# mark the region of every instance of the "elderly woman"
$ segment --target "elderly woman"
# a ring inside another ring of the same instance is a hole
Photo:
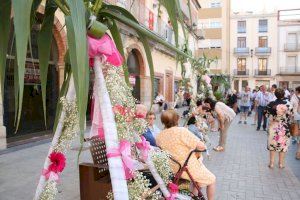
[[[178,161],[182,166],[192,150],[198,149],[201,150],[205,150],[205,146],[203,142],[187,129],[183,127],[178,127],[179,115],[173,110],[168,110],[163,112],[161,116],[161,120],[165,127],[165,129],[158,135],[156,139],[157,145],[171,154],[174,159]],[[188,169],[191,175],[197,184],[201,187],[207,186],[207,192],[208,200],[213,200],[214,198],[216,177],[206,168],[202,162],[198,160],[195,154],[190,158],[188,165]],[[175,174],[179,167],[172,163],[172,168]],[[182,178],[188,180],[190,180],[189,176],[185,173],[183,173]]]
[[[291,120],[293,113],[293,109],[291,105],[290,105],[288,101],[284,100],[285,91],[279,88],[275,90],[276,100],[269,103],[266,108],[266,116],[268,117],[270,122],[268,132],[268,150],[270,151],[270,155],[269,168],[273,169],[274,165],[275,155],[277,151],[279,154],[279,168],[284,168],[284,158],[289,146],[290,142],[290,126]]]

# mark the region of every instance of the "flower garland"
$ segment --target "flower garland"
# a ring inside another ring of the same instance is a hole
[[[158,151],[151,151],[150,155],[155,166],[159,174],[162,178],[165,183],[165,184],[169,184],[171,180],[170,179],[173,173],[171,168],[169,164],[170,155],[166,152],[161,150],[156,150]]]
[[[143,113],[138,110],[142,109],[135,105],[135,100],[132,95],[132,88],[127,86],[123,78],[121,78],[121,72],[119,68],[113,67],[109,67],[106,77],[106,84],[111,100],[115,117],[117,127],[118,135],[120,141],[124,140],[129,141],[132,145],[132,152],[137,152],[137,154],[132,153],[132,158],[142,157],[145,162],[145,155],[143,155],[144,152],[137,148],[138,143],[142,144],[146,140],[141,140],[140,136],[145,132],[148,126]],[[134,169],[133,170],[133,179],[128,180],[128,187],[129,199],[135,200],[139,200],[150,191],[150,181],[140,172]],[[149,155],[158,174],[163,180],[166,185],[170,183],[170,179],[172,172],[171,168],[169,164],[169,155],[165,152],[160,150],[158,151],[150,151]],[[160,190],[148,195],[147,199],[162,199],[162,195]],[[113,197],[112,193],[108,193],[107,198],[112,199]]]
[[[129,141],[133,143],[138,141],[137,137],[145,132],[148,126],[147,122],[143,119],[138,116],[135,111],[136,110],[135,99],[132,95],[132,88],[127,85],[124,80],[120,75],[121,73],[121,69],[114,67],[110,67],[107,72],[106,80],[106,84],[111,100],[113,106],[113,110],[115,114],[115,119],[117,124],[117,128],[118,136],[119,140],[124,139]]]
[[[54,151],[58,152],[62,152],[66,153],[66,150],[69,149],[72,141],[76,136],[79,131],[79,121],[77,105],[75,100],[73,101],[69,101],[64,97],[63,96],[60,100],[62,104],[63,109],[66,113],[66,117],[64,120],[63,132],[59,138],[58,143],[54,146]]]
[[[41,195],[40,196],[40,200],[55,200],[56,195],[58,192],[57,188],[56,187],[56,182],[54,181],[48,181],[46,184],[46,185]]]
[[[66,161],[65,154],[70,147],[71,142],[75,137],[79,130],[79,122],[77,106],[75,101],[68,101],[64,96],[59,100],[62,105],[62,110],[66,113],[62,123],[63,124],[62,128],[62,132],[59,138],[58,137],[58,142],[54,145],[52,151],[48,157],[50,162],[47,168],[43,169],[42,176],[44,176],[46,180],[46,183],[39,197],[39,200],[54,200],[56,196],[57,192],[57,188],[56,186],[60,175],[64,169],[66,165]]]

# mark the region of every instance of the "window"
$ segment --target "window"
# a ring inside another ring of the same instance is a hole
[[[287,65],[288,69],[294,69],[296,67],[297,57],[298,56],[288,56],[287,59]]]
[[[221,22],[219,22],[213,21],[215,22],[210,22],[210,28],[221,28]]]
[[[297,37],[296,33],[288,33],[287,42],[289,44],[296,44],[297,42]]]
[[[221,7],[221,3],[219,2],[212,2],[211,4],[211,8],[217,8]]]
[[[259,22],[259,32],[267,32],[268,30],[268,20],[266,19],[260,19]]]
[[[237,61],[237,71],[246,71],[246,58],[238,58]]]
[[[246,88],[244,87],[248,86],[248,81],[246,80],[242,80],[242,88]]]
[[[156,77],[154,79],[154,97],[156,97],[160,91],[160,78]]]
[[[237,48],[246,48],[246,37],[238,37],[237,40]]]
[[[258,61],[258,66],[259,64],[258,69],[260,71],[267,71],[267,58],[259,58]]]
[[[238,27],[237,26],[238,32],[239,33],[246,33],[246,21],[238,21],[237,25]]]
[[[259,38],[259,42],[258,47],[263,47],[261,48],[265,47],[268,47],[268,37],[266,36],[260,36]]]

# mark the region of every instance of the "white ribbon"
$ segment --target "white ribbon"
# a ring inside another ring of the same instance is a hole
[[[101,61],[100,57],[95,57],[94,62],[95,80],[96,98],[99,98],[100,105],[101,111],[103,118],[103,125],[105,137],[106,150],[111,149],[119,148],[119,143],[114,115],[112,109],[112,107],[107,89],[102,71],[103,64]],[[113,192],[114,200],[128,200],[129,198],[128,193],[127,182],[125,178],[125,174],[122,162],[121,157],[112,157],[108,159],[109,169],[111,181]]]

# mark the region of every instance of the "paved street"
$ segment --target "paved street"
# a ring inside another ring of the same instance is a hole
[[[239,125],[234,121],[229,132],[227,147],[226,151],[221,153],[211,152],[211,160],[205,160],[206,165],[217,177],[217,200],[232,200],[239,199],[260,200],[264,199],[269,200],[273,199],[292,200],[300,200],[300,161],[294,160],[295,145],[291,146],[287,159],[288,163],[285,169],[279,170],[276,166],[272,171],[267,167],[268,161],[268,153],[266,149],[266,133],[262,131],[258,132],[254,131],[256,127],[249,125]],[[36,187],[43,163],[49,147],[49,139],[41,142],[37,142],[35,146],[21,149],[16,151],[10,150],[4,154],[0,155],[0,200],[26,200],[32,199]],[[58,194],[57,199],[64,200],[75,200],[79,199],[79,190],[77,160],[77,151],[71,150],[67,158],[67,166],[61,177],[62,182],[59,186],[60,193]],[[91,161],[89,151],[84,151],[81,156],[80,161]],[[210,137],[214,146],[217,142],[218,137],[218,133],[211,133]],[[75,142],[73,148],[79,145]]]
[[[286,200],[300,200],[300,182],[295,175],[296,169],[299,174],[300,168],[300,161],[295,160],[294,156],[295,152],[295,145],[293,145],[288,154],[286,168],[280,171],[276,165],[273,170],[272,170],[267,167],[268,163],[268,152],[266,149],[267,136],[265,131],[255,131],[255,126],[237,124],[237,120],[235,120],[230,128],[228,138],[226,151],[221,153],[211,152],[211,160],[206,160],[205,165],[217,176],[217,191],[216,200],[233,200],[237,199],[262,200],[275,200],[279,199]],[[214,144],[217,144],[218,133],[212,133],[211,138]],[[297,169],[291,168],[290,166],[295,167],[296,163],[298,165]]]

